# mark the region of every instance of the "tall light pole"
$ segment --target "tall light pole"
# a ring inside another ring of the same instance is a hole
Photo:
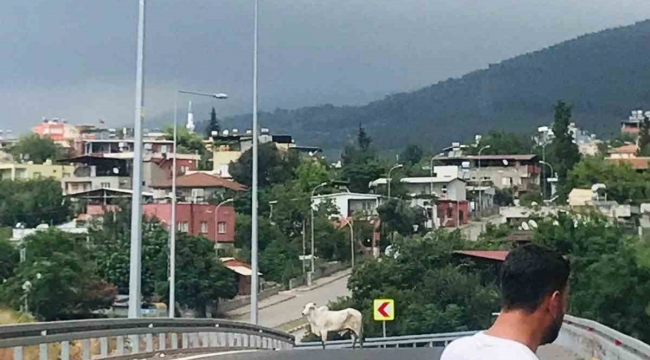
[[[433,163],[436,156],[433,156],[430,161],[430,181],[431,179],[430,186],[430,193],[431,199],[430,197],[431,215],[431,229],[435,228],[434,227],[434,206],[433,202],[434,184],[434,170]]]
[[[129,299],[128,318],[137,318],[140,316],[141,304],[141,231],[142,209],[142,124],[144,117],[144,74],[145,18],[146,0],[139,0],[138,24],[135,101],[134,138],[134,148],[132,181],[133,183],[131,221],[130,258],[129,289]]]
[[[169,283],[170,288],[169,299],[169,318],[175,318],[175,261],[176,239],[176,230],[177,224],[176,220],[177,200],[177,153],[177,129],[178,125],[177,121],[178,105],[178,99],[180,94],[185,94],[199,96],[209,97],[217,99],[227,99],[228,95],[221,93],[207,93],[182,90],[177,90],[175,94],[173,125],[173,144],[172,175],[171,217],[169,249]]]
[[[258,268],[258,109],[257,111],[258,101],[257,95],[258,87],[258,5],[259,0],[254,0],[254,23],[253,46],[253,115],[252,134],[253,138],[252,185],[252,203],[251,258],[251,268],[252,272],[251,281],[251,323],[255,325],[258,324],[258,291],[259,287]]]
[[[316,190],[328,184],[329,183],[325,182],[320,184],[313,188],[311,192],[310,203],[310,207],[311,229],[311,264],[310,275],[308,279],[311,286],[311,282],[313,277],[315,266],[315,252],[314,229],[314,217],[313,200]]]
[[[551,171],[551,176],[554,176],[554,170],[551,164],[547,162],[542,160],[540,163],[549,167]],[[546,199],[546,191],[547,180],[545,176],[544,176],[543,177],[544,181],[544,185],[543,194],[544,198],[542,199]],[[545,171],[544,170],[544,175],[545,175]],[[545,170],[545,166],[543,169]],[[553,195],[552,193],[551,196]],[[545,145],[544,146],[545,148]]]
[[[235,200],[233,198],[229,198],[229,199],[223,201],[216,206],[215,213],[215,245],[217,244],[218,240],[218,233],[219,235],[218,226],[219,225],[218,218],[219,210],[221,206],[230,203],[231,203]]]
[[[483,177],[481,174],[481,152],[486,149],[490,149],[491,145],[486,145],[479,150],[478,155],[478,166],[479,186],[479,216],[482,216],[482,183]]]
[[[349,226],[350,230],[351,253],[351,267],[354,268],[355,266],[355,255],[354,236],[354,230],[351,218],[350,220],[347,221],[347,225]]]
[[[388,184],[388,188],[387,192],[388,198],[390,201],[391,195],[391,184],[392,176],[391,178],[392,171],[403,167],[403,165],[401,164],[397,164],[391,168],[388,173],[388,180],[387,178]]]

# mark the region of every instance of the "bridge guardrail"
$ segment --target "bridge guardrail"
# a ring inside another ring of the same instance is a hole
[[[76,345],[81,348],[81,356],[82,360],[104,359],[164,351],[175,352],[196,348],[203,348],[207,350],[229,348],[266,349],[289,349],[294,347],[294,337],[281,331],[240,322],[210,319],[144,319],[111,319],[67,321],[0,326],[0,348],[13,348],[14,360],[24,360],[25,347],[39,345],[39,359],[47,360],[50,353],[55,351],[62,360],[69,360],[72,346]],[[99,354],[93,354],[92,339],[99,341]],[[50,346],[57,343],[61,346]]]
[[[566,315],[564,319],[564,323],[556,344],[560,345],[570,350],[582,358],[606,360],[650,360],[650,345],[646,344],[639,340],[608,327],[595,321]]]
[[[566,315],[564,319],[564,323],[559,336],[554,344],[561,346],[583,359],[608,360],[650,360],[650,345],[594,321]],[[462,337],[473,335],[475,331],[465,332],[404,336],[381,338],[369,338],[364,340],[364,347],[378,348],[393,347],[444,347],[450,342]],[[352,348],[351,340],[326,342],[327,348]],[[306,350],[323,348],[319,341],[295,345],[295,348]]]
[[[450,342],[462,337],[474,335],[477,331],[470,331],[466,332],[460,332],[420,335],[412,335],[382,338],[366,338],[363,343],[364,348],[406,347],[404,346],[415,347],[432,347],[439,346],[444,347]],[[338,348],[352,348],[352,340],[339,340],[337,341],[328,341],[326,344],[327,348],[337,349]],[[321,349],[323,345],[319,342],[309,342],[311,343],[296,344],[295,349],[309,350],[312,349]]]

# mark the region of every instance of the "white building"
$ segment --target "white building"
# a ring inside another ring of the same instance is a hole
[[[338,210],[338,217],[341,219],[361,214],[365,216],[377,216],[377,209],[381,203],[381,195],[371,194],[351,193],[345,192],[347,193],[339,193],[314,196],[312,199],[312,206],[315,210],[322,202],[330,200],[335,205]]]

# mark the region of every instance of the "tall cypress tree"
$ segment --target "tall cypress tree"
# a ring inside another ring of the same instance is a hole
[[[552,129],[555,137],[552,144],[553,166],[558,176],[560,194],[560,198],[564,199],[571,190],[566,188],[567,184],[567,177],[568,173],[580,159],[580,154],[577,146],[573,141],[573,137],[569,130],[569,126],[571,122],[572,111],[571,106],[562,101],[558,101],[555,110],[555,115]]]
[[[211,114],[208,126],[206,130],[206,134],[208,138],[209,137],[212,136],[212,132],[215,131],[219,132],[221,130],[219,122],[216,115],[216,111],[214,107],[212,107]]]

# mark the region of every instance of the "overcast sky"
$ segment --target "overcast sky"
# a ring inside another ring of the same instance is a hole
[[[260,0],[260,108],[264,110],[328,103],[341,104],[360,104],[395,92],[412,90],[471,71],[522,53],[536,50],[582,34],[636,22],[650,17],[650,0]],[[1,0],[0,10],[0,128],[24,131],[46,117],[64,118],[73,123],[96,124],[101,117],[111,126],[133,123],[134,101],[137,0]],[[220,115],[251,111],[252,0],[147,0],[146,85],[145,103],[147,118],[171,111],[175,89],[227,92],[231,99],[218,103]]]

